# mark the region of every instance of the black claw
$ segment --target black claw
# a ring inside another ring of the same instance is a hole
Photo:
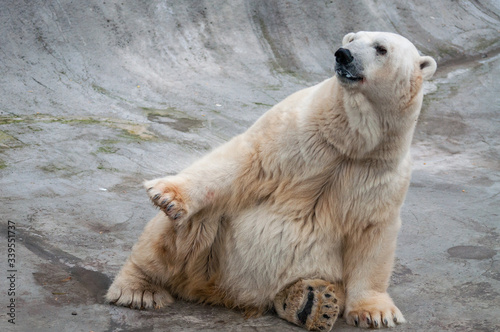
[[[176,220],[181,216],[181,212],[179,212],[174,216],[174,220]]]
[[[160,206],[161,204],[162,206],[166,204],[168,200],[166,199],[165,199],[161,202]]]
[[[153,198],[153,200],[155,200],[159,199],[161,195],[160,194],[156,194]]]
[[[355,326],[358,326],[359,324],[358,318],[355,318],[354,321]]]
[[[370,317],[367,317],[366,321],[368,325],[372,325],[370,324],[372,323]]]
[[[147,192],[151,191],[153,188],[154,187],[151,187],[147,189]]]
[[[393,320],[396,324],[398,322],[397,317],[394,317]]]
[[[171,210],[173,208],[174,204],[175,203],[171,203],[167,208],[167,212]]]
[[[378,327],[379,324],[377,320],[374,320],[373,323],[375,327]]]
[[[388,326],[388,321],[385,317],[384,321],[384,325],[387,326]]]

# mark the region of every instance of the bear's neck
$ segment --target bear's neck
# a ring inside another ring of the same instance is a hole
[[[325,113],[320,126],[323,137],[341,153],[353,159],[379,159],[398,162],[409,150],[421,103],[413,103],[409,106],[405,107],[387,101],[383,102],[375,102],[356,89],[347,89],[340,84],[335,77],[325,83],[331,97],[328,101],[331,104],[326,107],[330,110]]]

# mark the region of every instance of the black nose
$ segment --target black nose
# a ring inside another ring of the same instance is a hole
[[[346,65],[352,62],[353,60],[353,58],[349,50],[348,49],[340,48],[335,52],[336,62],[343,65]]]

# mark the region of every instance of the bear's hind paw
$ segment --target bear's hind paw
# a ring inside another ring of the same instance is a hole
[[[330,331],[338,317],[341,308],[336,293],[336,285],[320,279],[312,280],[301,280],[280,292],[276,297],[274,303],[275,309],[280,317],[292,323],[310,330]]]

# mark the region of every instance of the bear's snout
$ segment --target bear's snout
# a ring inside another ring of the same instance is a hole
[[[357,60],[353,56],[349,49],[343,48],[339,48],[335,53],[336,60],[335,71],[338,77],[342,83],[346,83],[351,84],[354,82],[363,81],[363,68]]]
[[[346,65],[352,62],[353,60],[353,58],[351,52],[347,49],[343,48],[339,48],[334,54],[336,58],[336,62],[343,65]]]

